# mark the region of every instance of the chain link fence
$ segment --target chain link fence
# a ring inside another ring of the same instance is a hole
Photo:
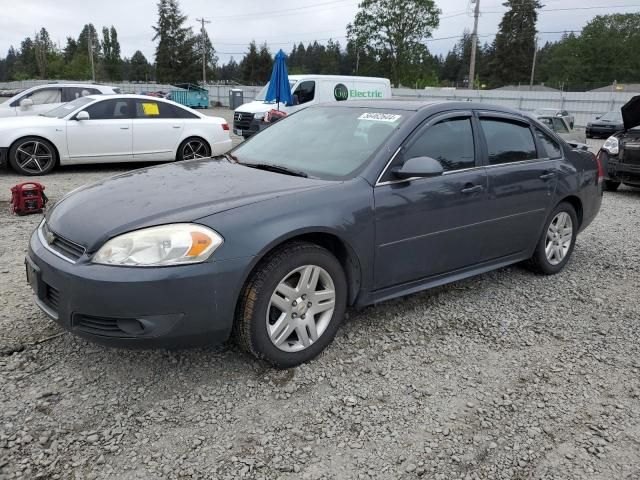
[[[614,110],[618,110],[636,94],[631,92],[610,91],[606,92],[523,91],[519,90],[473,90],[449,88],[432,88],[422,89],[394,88],[392,92],[393,99],[404,100],[435,101],[455,100],[460,101],[471,101],[504,106],[524,111],[532,111],[539,108],[554,108],[566,110],[575,116],[575,127],[583,127],[596,116]],[[258,86],[214,85],[207,85],[211,105],[229,107],[229,91],[236,88],[242,89],[245,103],[253,100],[262,87]],[[169,84],[151,83],[105,82],[105,84],[119,88],[122,93],[169,92],[177,88]],[[25,81],[0,83],[0,91],[12,92],[51,82],[44,80]],[[90,83],[73,81],[72,83]]]

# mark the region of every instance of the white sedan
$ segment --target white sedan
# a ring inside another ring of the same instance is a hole
[[[79,98],[39,116],[0,119],[0,159],[7,158],[13,169],[24,175],[43,175],[50,172],[56,165],[142,161],[164,161],[185,160],[219,155],[228,151],[232,145],[227,122],[223,118],[207,116],[171,101],[141,95],[122,95],[92,96]]]

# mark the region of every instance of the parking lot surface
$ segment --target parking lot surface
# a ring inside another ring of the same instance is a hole
[[[24,277],[23,261],[29,236],[40,217],[14,217],[8,212],[9,187],[23,179],[2,171],[0,183],[0,478],[171,478],[340,479],[344,478],[513,479],[640,479],[640,248],[640,190],[623,189],[605,196],[600,216],[578,239],[573,258],[564,271],[555,277],[542,277],[516,266],[351,313],[327,352],[311,364],[279,372],[229,346],[176,352],[115,350],[93,345],[64,332],[36,308]],[[137,165],[67,167],[41,179],[52,202],[76,186],[136,167]]]

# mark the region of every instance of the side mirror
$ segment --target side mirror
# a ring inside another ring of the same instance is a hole
[[[81,121],[90,119],[90,116],[88,112],[86,111],[80,111],[76,116],[76,120]]]
[[[33,100],[30,98],[26,98],[22,100],[21,100],[19,104],[22,109],[27,109],[33,106],[34,104]]]
[[[391,171],[397,177],[401,179],[434,177],[442,175],[444,171],[442,164],[438,161],[430,157],[414,157],[404,162],[404,164]]]
[[[602,116],[603,115],[596,115],[596,120],[600,119]]]

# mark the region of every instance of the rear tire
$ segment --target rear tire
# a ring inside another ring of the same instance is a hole
[[[578,224],[577,214],[573,206],[567,202],[562,202],[553,210],[545,224],[543,232],[529,263],[531,269],[537,273],[547,275],[553,275],[559,273],[565,266],[569,260],[574,248],[577,234]]]
[[[11,166],[17,173],[27,176],[34,176],[45,175],[51,172],[55,166],[58,160],[55,147],[48,141],[38,137],[25,137],[15,142],[11,147],[9,151],[9,162]]]
[[[278,368],[290,368],[309,361],[319,355],[332,341],[343,319],[347,300],[347,286],[344,272],[339,262],[329,251],[315,244],[304,242],[295,242],[284,246],[272,254],[258,266],[246,285],[240,299],[234,324],[234,335],[238,344],[247,352],[270,363]]]
[[[621,182],[615,181],[605,180],[604,185],[604,190],[613,192],[617,191],[621,184]]]
[[[203,158],[207,158],[211,156],[211,149],[208,143],[204,139],[197,137],[191,137],[184,140],[180,145],[177,151],[176,158],[177,161],[198,159]]]

